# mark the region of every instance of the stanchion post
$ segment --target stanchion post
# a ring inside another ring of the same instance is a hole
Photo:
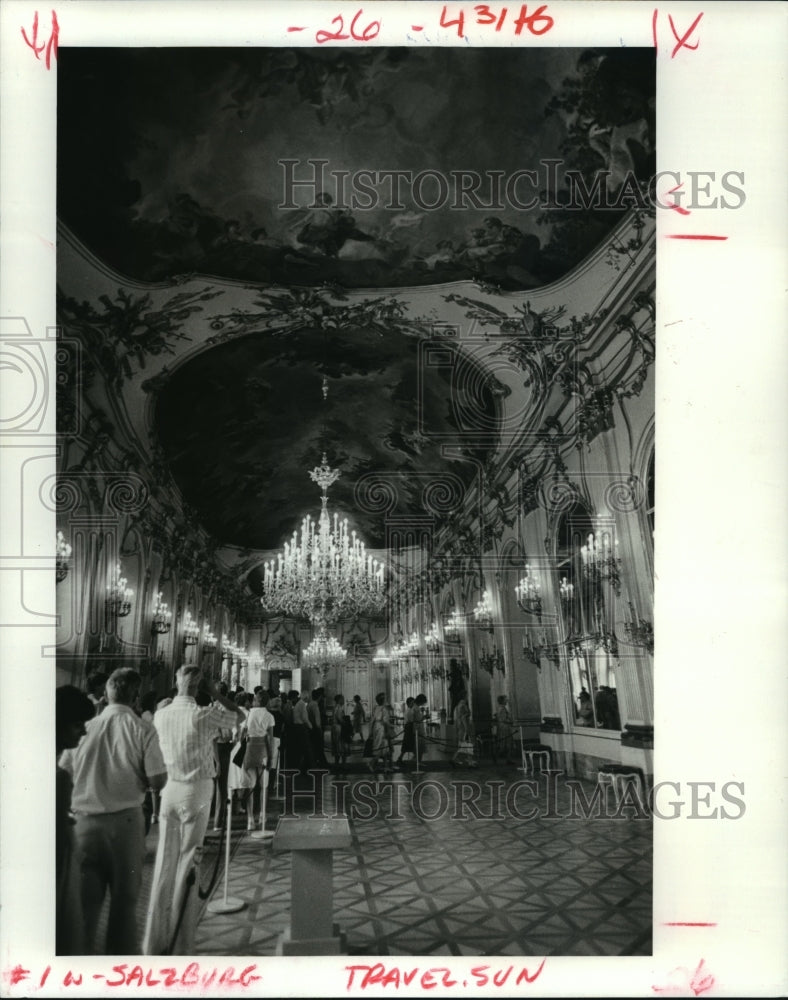
[[[221,914],[237,912],[246,906],[246,902],[241,898],[228,896],[230,856],[230,845],[232,825],[232,790],[228,789],[228,795],[226,813],[226,821],[227,827],[226,834],[225,857],[224,888],[223,899],[210,901],[207,905],[208,912]]]
[[[420,732],[414,727],[415,746],[416,766],[412,774],[420,774],[424,772],[420,768],[420,755],[419,751],[420,739]]]
[[[266,830],[267,814],[267,793],[269,780],[268,779],[269,773],[268,768],[264,768],[262,777],[261,798],[261,829],[253,831],[250,835],[251,839],[260,840],[273,838],[275,832]]]
[[[526,752],[525,752],[522,726],[520,726],[521,759],[522,766],[517,770],[519,770],[526,774],[531,772],[527,766]]]

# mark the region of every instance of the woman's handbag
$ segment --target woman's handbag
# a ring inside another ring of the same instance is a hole
[[[232,758],[232,762],[238,767],[242,767],[246,751],[247,740],[244,737],[240,742]]]

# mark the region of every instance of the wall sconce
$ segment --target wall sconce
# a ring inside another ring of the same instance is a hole
[[[560,584],[559,591],[559,597],[563,606],[566,607],[572,602],[574,593],[574,585],[565,577],[563,577]]]
[[[447,642],[454,644],[459,644],[461,640],[460,626],[465,624],[464,617],[456,609],[451,613],[444,629],[444,636]]]
[[[540,591],[540,582],[528,563],[525,568],[525,574],[514,589],[520,609],[526,613],[535,615],[540,618],[542,610],[542,605]]]
[[[199,627],[196,621],[193,620],[190,611],[186,610],[184,618],[183,641],[186,646],[196,645],[199,639]]]
[[[505,674],[505,661],[502,653],[498,649],[494,643],[492,652],[483,651],[479,660],[480,666],[488,673],[492,676],[495,670],[499,670],[502,674]]]
[[[586,543],[580,550],[584,573],[588,579],[594,582],[610,581],[617,595],[620,595],[621,587],[620,573],[621,559],[617,554],[618,548],[618,538],[611,540],[611,531],[598,528],[589,534]]]
[[[440,649],[440,641],[437,624],[436,622],[432,622],[429,632],[425,639],[425,644],[426,650],[430,653],[437,653]]]
[[[152,631],[157,634],[165,634],[170,631],[172,623],[172,613],[167,604],[162,601],[162,593],[158,592],[152,620]]]
[[[489,592],[485,590],[480,601],[479,601],[474,609],[473,613],[475,624],[480,628],[492,632],[493,618]]]
[[[212,653],[216,651],[218,640],[206,623],[204,627],[203,644],[203,651],[206,653]]]
[[[66,541],[62,532],[58,530],[56,536],[56,583],[62,582],[68,574],[69,570],[69,562],[72,552],[72,546]]]
[[[637,615],[632,603],[628,602],[631,616],[631,620],[624,623],[624,630],[627,636],[628,641],[633,645],[646,649],[649,654],[653,655],[654,651],[654,634],[652,622]]]
[[[107,606],[110,611],[118,617],[125,617],[131,612],[131,599],[134,593],[131,589],[126,586],[127,582],[126,578],[121,576],[121,567],[119,562],[116,565],[114,578],[107,587],[108,594],[107,601]]]

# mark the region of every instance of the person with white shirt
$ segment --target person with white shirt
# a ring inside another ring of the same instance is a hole
[[[247,814],[247,830],[254,830],[262,821],[264,810],[264,798],[267,783],[262,781],[264,771],[268,766],[272,758],[274,717],[268,709],[269,693],[261,689],[254,697],[254,703],[246,719],[247,745],[243,765],[244,769],[251,777],[253,783],[250,788],[246,802]],[[259,788],[259,807],[256,820],[254,814],[254,798]]]
[[[176,675],[177,693],[170,705],[157,710],[154,719],[168,778],[161,800],[159,819],[159,838],[143,943],[143,954],[192,954],[198,899],[197,881],[203,841],[209,819],[216,766],[213,745],[217,729],[233,725],[242,713],[233,701],[220,695],[214,682],[207,682],[207,690],[214,703],[200,708],[195,699],[202,677],[199,666],[189,665],[180,667]]]
[[[107,707],[86,724],[86,736],[72,753],[70,762],[73,780],[72,809],[76,818],[75,837],[81,855],[81,891],[85,925],[85,945],[92,953],[116,955],[138,954],[136,913],[145,853],[145,825],[143,804],[147,788],[160,789],[168,779],[156,731],[152,725],[138,717],[132,706],[140,693],[141,677],[134,669],[122,668],[113,672],[106,682]],[[103,947],[95,940],[99,918],[107,889],[111,895],[106,937]]]

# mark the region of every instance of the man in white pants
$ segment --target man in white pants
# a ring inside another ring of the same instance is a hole
[[[214,682],[208,682],[208,692],[214,700],[211,706],[199,707],[195,700],[202,676],[198,666],[182,666],[176,674],[178,693],[171,704],[155,712],[154,721],[169,779],[162,794],[159,817],[159,838],[143,944],[143,954],[192,954],[198,898],[198,874],[203,840],[209,819],[214,777],[216,772],[213,744],[219,728],[232,726],[243,713],[230,699],[221,696]]]

